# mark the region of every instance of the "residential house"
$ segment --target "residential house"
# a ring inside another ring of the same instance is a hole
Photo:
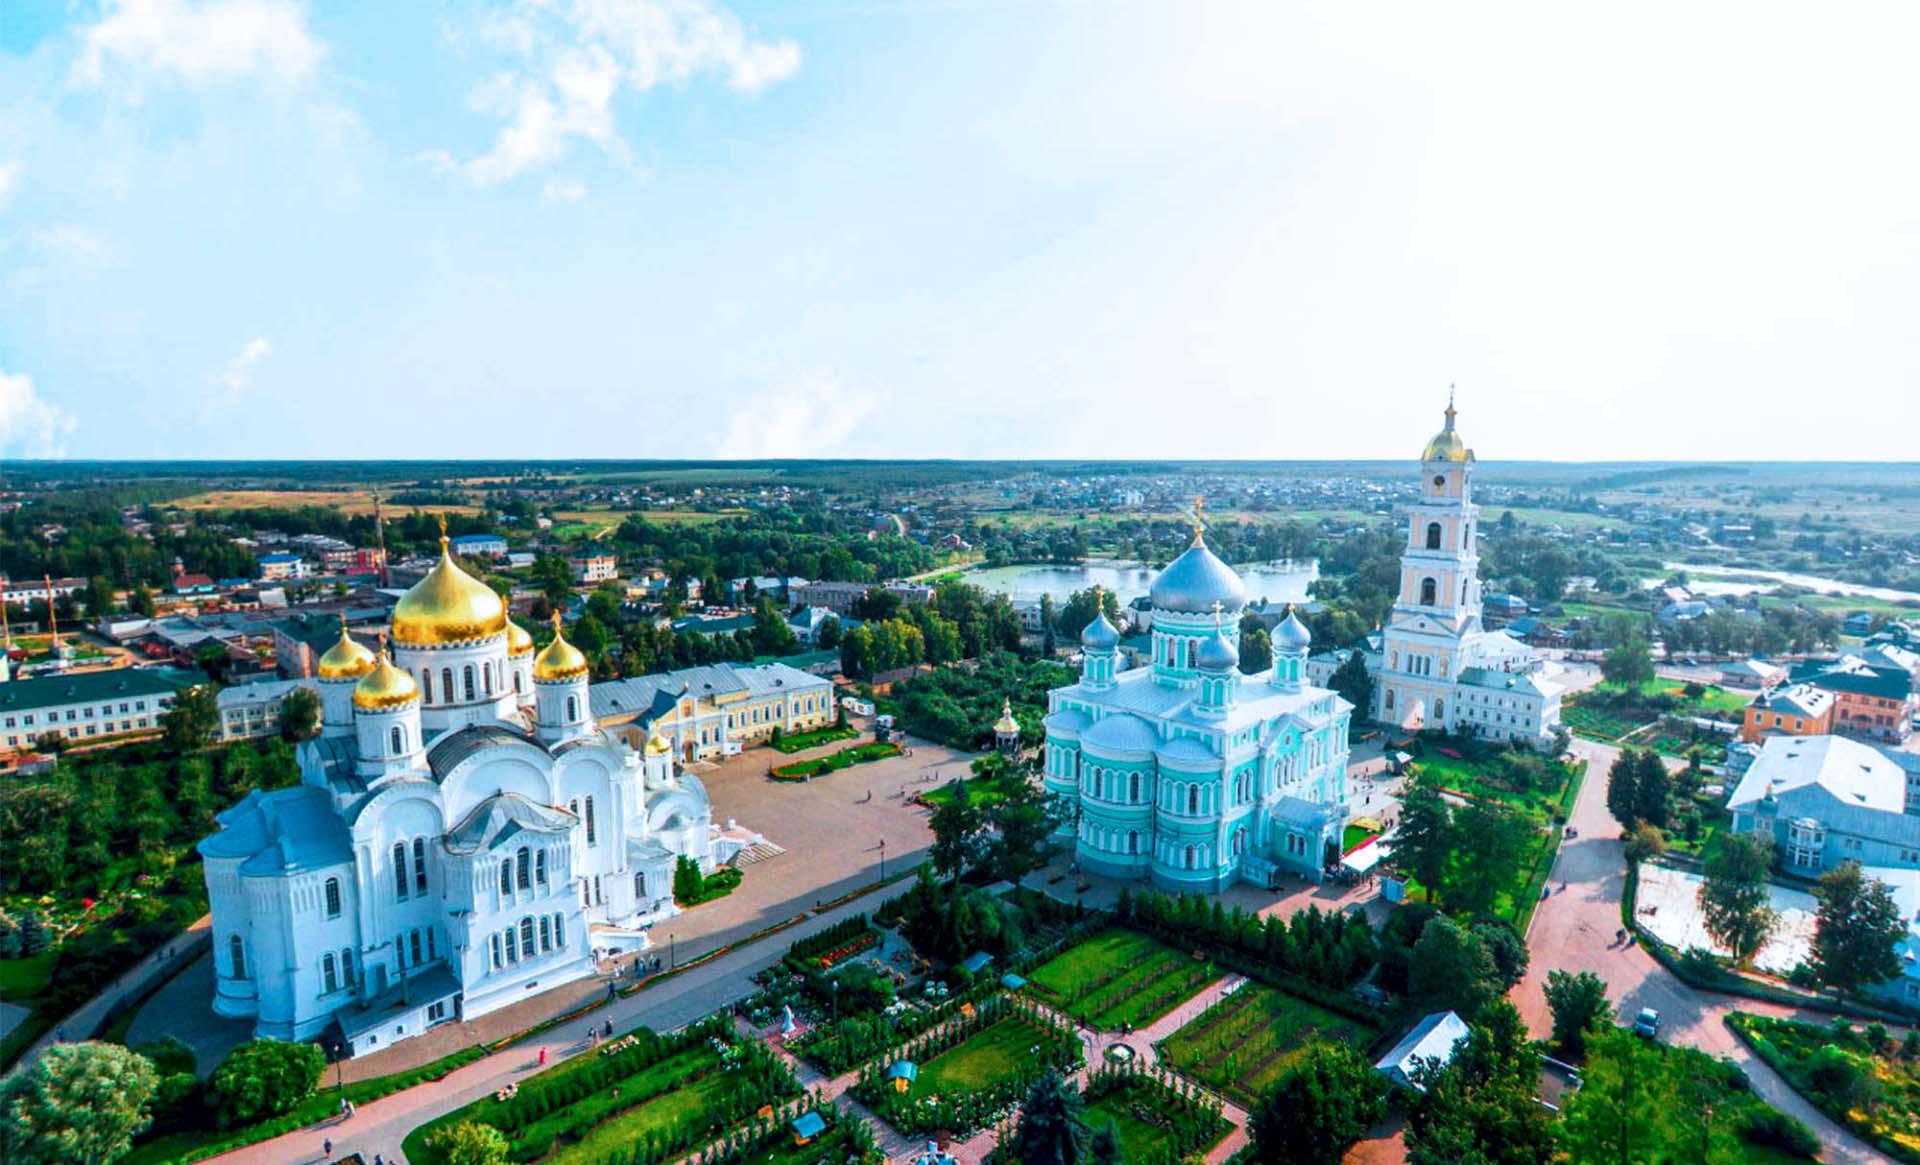
[[[568,556],[568,564],[576,583],[591,585],[619,578],[617,555],[594,553]]]
[[[300,555],[288,552],[274,552],[259,556],[256,561],[260,581],[281,581],[307,577],[308,565]]]
[[[124,668],[115,670],[80,672],[0,683],[0,743],[10,750],[29,749],[42,734],[55,733],[70,741],[82,741],[156,729],[160,714],[170,705],[178,691],[204,679],[196,673],[179,672],[168,669]]]
[[[457,536],[450,539],[450,547],[456,555],[467,557],[502,558],[506,557],[508,550],[506,539],[502,536],[494,534],[476,533]]]
[[[1835,700],[1833,693],[1804,683],[1779,685],[1758,695],[1745,707],[1740,739],[1752,742],[1768,735],[1806,736],[1827,734],[1832,731]]]

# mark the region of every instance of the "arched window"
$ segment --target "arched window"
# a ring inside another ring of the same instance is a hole
[[[1436,699],[1434,705],[1434,716],[1437,721],[1441,721],[1444,715],[1444,700]]]
[[[355,971],[352,950],[343,948],[340,953],[340,958],[343,978],[343,982],[350,987],[355,983]]]
[[[1137,803],[1140,797],[1140,777],[1138,773],[1130,774],[1129,783],[1129,801]]]
[[[519,926],[522,956],[528,958],[535,957],[535,932],[532,917],[522,919]]]
[[[646,901],[645,875],[644,871],[636,871],[634,877],[634,893],[637,904]]]
[[[323,955],[322,965],[323,979],[323,993],[331,993],[337,991],[339,987],[337,965],[335,956],[329,952]]]
[[[1426,549],[1437,550],[1441,548],[1442,526],[1437,522],[1430,522],[1426,529]]]
[[[590,846],[597,845],[595,809],[593,795],[588,795],[584,802],[584,819],[586,843]]]
[[[490,661],[485,661],[482,666],[482,692],[488,696],[492,695],[494,686],[492,665]]]
[[[1437,590],[1436,580],[1430,577],[1422,580],[1421,589],[1421,604],[1430,606],[1436,604]]]
[[[463,698],[468,701],[474,700],[476,695],[475,682],[475,671],[471,664],[464,666],[462,675],[463,683]]]
[[[424,894],[428,888],[428,879],[425,843],[424,838],[416,838],[413,842],[413,853],[415,884],[415,891]]]
[[[242,981],[247,978],[247,971],[243,941],[240,936],[234,935],[229,938],[231,977]]]
[[[556,946],[561,949],[565,949],[565,927],[563,915],[557,913],[553,915],[555,942]]]
[[[1130,830],[1128,834],[1128,853],[1133,856],[1138,854],[1138,845],[1139,835],[1137,830]]]
[[[547,852],[544,848],[535,852],[535,882],[544,888],[547,884]]]
[[[1198,813],[1199,801],[1199,791],[1197,785],[1189,785],[1188,790],[1187,811],[1190,815]]]
[[[539,920],[539,927],[540,949],[543,953],[552,950],[551,933],[551,921],[549,916],[542,915]]]
[[[579,716],[578,711],[578,702],[576,696],[569,695],[566,700],[566,718],[569,723],[578,720]]]
[[[431,669],[423,667],[420,672],[420,681],[423,703],[432,705],[433,699],[431,677]]]
[[[489,936],[490,955],[492,968],[497,971],[503,966],[503,960],[500,935],[496,932]]]
[[[531,860],[529,848],[522,847],[517,850],[515,857],[516,869],[516,887],[521,890],[526,890],[530,888],[530,864]]]
[[[512,672],[512,682],[513,690],[517,695],[523,693],[521,673],[517,669]]]
[[[397,898],[404,899],[408,896],[408,886],[406,864],[406,847],[404,842],[396,841],[393,846],[392,855],[394,874],[395,893]]]
[[[510,894],[512,890],[512,880],[511,876],[512,864],[510,860],[503,860],[500,866],[499,889],[502,894]]]
[[[324,893],[326,917],[330,919],[338,918],[342,910],[342,899],[340,882],[338,878],[327,878],[324,885]]]
[[[510,929],[502,933],[506,957],[509,963],[517,963],[519,959],[518,948],[513,931]]]
[[[1192,870],[1195,866],[1195,847],[1188,844],[1185,848],[1185,868]]]
[[[453,702],[455,689],[452,669],[444,666],[441,671],[441,682],[443,702]]]
[[[395,724],[390,731],[390,754],[397,757],[404,754],[405,748],[403,730],[401,726]]]
[[[1393,690],[1389,689],[1384,693],[1384,707],[1388,710],[1393,710],[1395,699],[1395,694]]]
[[[411,963],[417,967],[423,962],[422,943],[422,936],[419,929],[415,929],[410,932],[408,945]]]

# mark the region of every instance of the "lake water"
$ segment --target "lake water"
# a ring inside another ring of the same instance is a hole
[[[1029,565],[982,568],[967,572],[965,579],[993,594],[1004,594],[1014,599],[1036,600],[1050,594],[1057,603],[1064,603],[1072,593],[1097,585],[1114,592],[1122,605],[1148,592],[1158,570],[1136,562],[1094,561],[1075,566]],[[1305,602],[1308,585],[1319,577],[1317,560],[1298,562],[1286,561],[1235,566],[1252,603],[1264,597],[1272,602]]]
[[[1668,571],[1686,571],[1691,578],[1690,589],[1703,594],[1742,594],[1771,591],[1785,585],[1829,595],[1869,598],[1890,602],[1920,602],[1920,593],[1853,583],[1817,576],[1756,569],[1668,562],[1663,564]],[[1663,580],[1648,580],[1654,586]]]

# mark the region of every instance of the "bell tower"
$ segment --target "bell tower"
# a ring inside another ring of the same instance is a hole
[[[1477,508],[1471,500],[1472,453],[1455,430],[1455,411],[1451,390],[1443,430],[1428,443],[1422,458],[1418,500],[1400,509],[1406,523],[1407,541],[1403,552],[1400,590],[1394,610],[1394,621],[1417,615],[1456,632],[1478,631],[1481,626],[1481,592],[1477,572]]]

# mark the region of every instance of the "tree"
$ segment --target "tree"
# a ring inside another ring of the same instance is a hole
[[[178,693],[169,708],[161,714],[164,741],[169,750],[177,754],[194,752],[204,748],[211,742],[218,723],[218,709],[212,689],[206,685],[196,685]]]
[[[93,575],[88,580],[85,595],[85,605],[87,616],[91,619],[101,619],[113,615],[117,606],[117,596],[110,580],[102,575]]]
[[[1698,896],[1704,926],[1710,936],[1730,951],[1737,966],[1747,967],[1777,927],[1778,915],[1771,905],[1769,875],[1772,859],[1772,840],[1765,835],[1754,833],[1721,834],[1718,846],[1708,855]]]
[[[573,574],[565,559],[556,555],[543,555],[536,558],[530,572],[530,579],[539,589],[550,605],[556,609],[564,609],[573,594]]]
[[[1858,861],[1850,860],[1821,876],[1816,892],[1819,901],[1812,963],[1819,981],[1841,995],[1891,979],[1901,973],[1902,965],[1897,945],[1907,934],[1904,920],[1887,884],[1866,875]]]
[[[130,604],[132,610],[144,617],[151,618],[156,615],[157,611],[152,590],[144,583],[138,583],[133,590]]]
[[[23,955],[32,956],[47,950],[52,943],[53,937],[42,916],[38,910],[28,909],[22,915],[20,921],[20,948]]]
[[[935,837],[928,853],[934,871],[946,877],[955,877],[976,865],[984,857],[988,822],[986,815],[973,801],[965,781],[954,781],[949,787],[953,795],[935,809],[929,823]]]
[[[842,637],[842,626],[838,617],[830,616],[822,620],[817,633],[818,641],[818,647],[823,650],[828,650],[836,648],[840,645]]]
[[[210,639],[200,646],[195,654],[195,663],[211,681],[219,682],[229,666],[231,656],[227,645],[218,640]]]
[[[1281,1075],[1249,1116],[1248,1129],[1252,1159],[1264,1165],[1338,1165],[1348,1148],[1386,1115],[1387,1081],[1366,1059],[1346,1044],[1317,1041],[1308,1045]]]
[[[1498,993],[1500,973],[1483,939],[1443,915],[1430,920],[1412,950],[1409,968],[1409,991],[1428,1010],[1452,1010],[1471,1021]]]
[[[1626,749],[1618,754],[1609,769],[1606,793],[1606,802],[1609,812],[1624,829],[1631,829],[1638,821],[1638,786],[1640,767],[1638,750]]]
[[[209,1082],[218,1119],[223,1128],[289,1112],[314,1091],[323,1073],[326,1061],[317,1045],[257,1038],[233,1049],[215,1070]]]
[[[1396,863],[1425,887],[1428,901],[1435,901],[1450,866],[1456,841],[1456,834],[1451,809],[1434,783],[1423,772],[1417,775],[1403,796],[1400,820],[1391,837]]]
[[[1099,1129],[1094,1131],[1089,1141],[1089,1157],[1092,1165],[1124,1165],[1124,1156],[1115,1124],[1111,1118]]]
[[[1574,974],[1556,970],[1549,972],[1544,994],[1553,1018],[1552,1037],[1556,1046],[1568,1055],[1579,1057],[1584,1056],[1586,1033],[1612,1020],[1612,1009],[1607,999],[1605,982],[1594,972],[1584,971]]]
[[[151,1062],[116,1043],[57,1044],[43,1051],[31,1067],[0,1082],[0,1143],[7,1161],[16,1165],[69,1165],[76,1162],[107,1162],[127,1151],[134,1137],[149,1124],[148,1107],[159,1081]]]
[[[1374,686],[1374,680],[1367,671],[1363,653],[1357,649],[1349,652],[1348,656],[1335,670],[1330,678],[1328,686],[1354,706],[1358,717],[1363,718],[1371,715]]]
[[[1017,884],[1028,873],[1045,865],[1051,851],[1050,838],[1060,823],[1059,815],[1048,794],[1020,771],[1011,779],[1001,780],[1002,799],[990,807],[989,816],[997,835],[991,843],[990,855],[997,877]]]
[[[1496,917],[1486,917],[1474,922],[1469,930],[1485,944],[1497,970],[1499,979],[1504,987],[1511,988],[1523,979],[1530,960],[1530,955],[1523,937],[1506,921]]]
[[[677,904],[684,906],[694,905],[701,901],[704,890],[705,878],[697,863],[684,853],[677,859],[672,884],[672,893]]]
[[[280,735],[291,744],[315,738],[321,730],[322,709],[318,695],[309,688],[303,686],[291,689],[283,699],[280,714]]]
[[[504,1135],[491,1125],[473,1121],[461,1121],[442,1130],[430,1137],[430,1145],[446,1165],[505,1165],[508,1159],[509,1145]]]
[[[1659,828],[1647,822],[1641,822],[1628,833],[1625,843],[1625,852],[1629,863],[1637,863],[1658,857],[1666,851],[1666,837]]]
[[[1471,842],[1471,862],[1458,863],[1446,879],[1446,898],[1451,908],[1471,914],[1491,914],[1499,895],[1520,883],[1523,869],[1529,862],[1538,831],[1531,820],[1513,809],[1488,801],[1475,801],[1454,814],[1453,836],[1462,843]]]
[[[1242,674],[1251,675],[1265,671],[1273,666],[1274,659],[1270,633],[1250,616],[1244,619],[1239,646],[1240,661],[1239,670]]]
[[[1664,828],[1668,822],[1672,782],[1664,760],[1657,751],[1650,749],[1639,754],[1634,789],[1634,809],[1638,819]]]
[[[1655,678],[1650,646],[1644,634],[1635,631],[1628,634],[1615,645],[1607,650],[1602,658],[1601,671],[1605,681],[1635,690]]]
[[[1037,1079],[1022,1104],[1012,1143],[1012,1157],[1023,1165],[1077,1165],[1086,1158],[1088,1134],[1084,1118],[1084,1101],[1078,1089],[1068,1084],[1057,1071],[1049,1070]]]
[[[1406,1141],[1410,1165],[1529,1165],[1554,1159],[1556,1129],[1550,1113],[1535,1100],[1540,1063],[1517,1011],[1509,1001],[1500,999],[1489,1004],[1444,1067],[1419,1074],[1425,1090],[1412,1109]]]

